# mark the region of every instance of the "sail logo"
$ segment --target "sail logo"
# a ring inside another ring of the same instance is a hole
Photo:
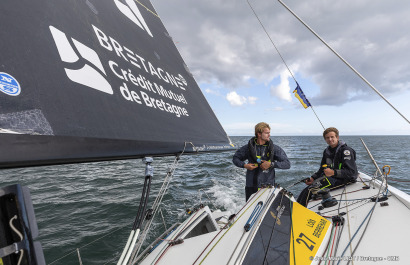
[[[125,0],[126,4],[124,4],[118,0],[114,0],[114,2],[119,10],[127,17],[133,22],[148,33],[152,38],[153,36],[145,21],[140,12],[134,0]]]
[[[6,73],[2,72],[0,72],[0,91],[1,91],[6,94],[12,96],[17,96],[20,94],[21,90],[20,84],[18,82],[14,77]]]
[[[89,87],[113,95],[113,90],[110,84],[105,77],[106,73],[96,52],[90,48],[71,37],[72,42],[71,44],[65,33],[50,25],[50,30],[57,47],[61,60],[66,63],[74,65],[78,65],[78,63],[82,58],[85,62],[81,69],[73,69],[65,68],[65,71],[69,79],[72,81]]]

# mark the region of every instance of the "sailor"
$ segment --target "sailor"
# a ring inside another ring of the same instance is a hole
[[[307,180],[305,182],[308,186],[301,193],[298,197],[297,200],[301,205],[306,206],[312,195],[321,189],[325,188],[334,189],[342,187],[351,182],[355,182],[358,174],[356,163],[356,151],[339,139],[339,132],[335,127],[330,127],[323,132],[323,136],[328,146],[324,151],[319,170],[315,173]]]
[[[237,150],[233,157],[233,163],[238,167],[247,169],[246,178],[246,186],[245,188],[246,200],[261,187],[275,184],[275,168],[286,169],[290,169],[290,162],[288,159],[286,154],[282,148],[274,144],[270,138],[270,126],[264,122],[260,122],[255,127],[255,136],[250,139],[248,143]],[[244,163],[246,159],[248,163]]]

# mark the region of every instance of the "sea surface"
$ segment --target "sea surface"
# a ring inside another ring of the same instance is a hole
[[[30,188],[40,234],[37,240],[41,242],[47,264],[64,265],[79,264],[76,248],[78,248],[84,265],[99,264],[116,264],[128,237],[137,213],[144,177],[145,167],[141,159],[117,161],[4,170],[1,171],[0,180],[1,187],[19,183]],[[208,204],[211,209],[217,208],[235,213],[239,210],[245,201],[244,189],[245,181],[245,170],[232,165],[233,152],[224,152],[182,156],[175,171],[168,191],[160,208],[165,219],[165,226],[169,227],[176,222],[181,222],[186,219],[185,209],[194,207],[202,203]],[[339,138],[356,150],[358,169],[373,176],[375,168],[360,140],[362,138],[379,166],[391,165],[390,184],[410,194],[409,158],[410,150],[410,136],[343,136]],[[283,148],[291,161],[291,170],[276,170],[276,182],[285,187],[289,186],[302,178],[308,177],[318,169],[322,154],[326,144],[321,136],[273,136],[272,141]],[[161,186],[167,171],[175,161],[173,156],[163,158],[154,158],[154,175],[152,184],[150,202],[152,203]],[[165,230],[161,215],[156,215],[153,225],[145,246]],[[250,137],[230,137],[235,145],[239,147],[247,143]],[[288,189],[296,195],[302,190],[304,184],[300,184]]]

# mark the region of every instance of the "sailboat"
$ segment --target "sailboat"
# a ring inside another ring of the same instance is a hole
[[[3,1],[0,5],[2,12],[0,23],[8,30],[2,31],[0,79],[0,151],[0,168],[27,167],[161,156],[175,156],[183,154],[229,150],[233,148],[228,137],[217,119],[177,50],[172,39],[149,1],[134,2],[129,0],[79,1]],[[30,240],[37,236],[35,225],[28,217],[33,215],[30,206],[25,210],[24,198],[29,198],[27,190],[19,186],[4,188],[0,194],[2,198],[2,240],[0,248],[6,248],[1,256],[2,264],[16,264],[22,256],[24,262],[35,260],[34,247]],[[12,244],[23,241],[29,246],[16,246]],[[149,181],[144,196],[149,194]],[[151,164],[150,159],[146,159],[147,166]]]
[[[388,172],[379,172],[374,177],[360,173],[359,181],[343,188],[318,195],[315,201],[306,208],[296,203],[294,195],[279,185],[263,187],[247,201],[238,212],[211,211],[208,206],[202,206],[192,212],[184,222],[168,230],[145,250],[141,251],[140,238],[144,236],[142,224],[147,215],[146,206],[149,196],[154,164],[152,157],[233,150],[232,143],[211,109],[149,0],[51,1],[6,0],[0,2],[0,10],[8,10],[0,19],[0,25],[7,25],[2,33],[0,60],[0,169],[143,158],[146,166],[145,182],[138,214],[128,240],[124,239],[124,249],[116,264],[316,264],[325,263],[348,264],[352,263],[372,264],[376,261],[409,261],[410,255],[403,244],[396,239],[396,235],[409,236],[408,229],[403,229],[410,217],[410,199],[408,195],[388,185]],[[17,184],[0,189],[0,264],[45,264],[40,243],[35,241],[38,232],[28,189]]]

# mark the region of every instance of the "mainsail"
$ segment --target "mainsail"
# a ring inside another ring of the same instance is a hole
[[[0,18],[1,30],[0,78],[0,168],[142,157],[148,155],[164,155],[188,152],[226,150],[231,148],[229,139],[206,100],[149,0],[98,0],[20,1],[6,0],[0,2],[0,9],[4,11]]]

